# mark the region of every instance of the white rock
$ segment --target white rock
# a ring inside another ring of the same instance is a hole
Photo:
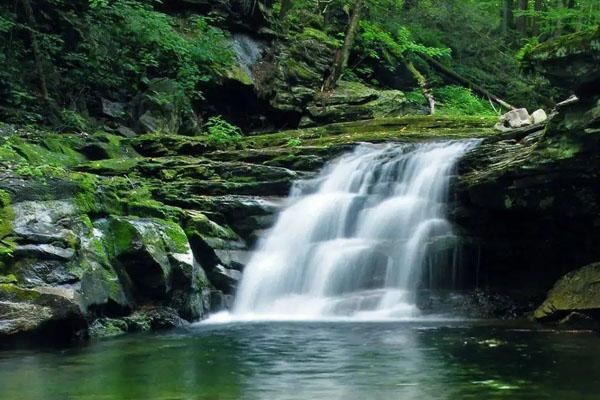
[[[518,109],[512,110],[501,116],[499,121],[496,125],[496,129],[503,131],[519,128],[523,126],[531,125],[531,118],[528,112],[525,108]]]
[[[537,110],[531,114],[531,123],[534,124],[542,123],[548,119],[548,117],[546,113],[543,109],[539,109]]]

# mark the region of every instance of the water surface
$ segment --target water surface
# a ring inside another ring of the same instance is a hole
[[[133,335],[94,343],[86,347],[57,350],[0,351],[0,400],[60,400],[80,399],[93,400],[262,399],[345,399],[564,399],[583,400],[600,398],[600,338],[591,334],[555,333],[511,324],[441,321],[435,322],[362,323],[344,322],[281,322],[198,325],[189,330],[152,335]]]

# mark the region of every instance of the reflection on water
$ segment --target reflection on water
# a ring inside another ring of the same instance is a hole
[[[175,399],[403,399],[600,399],[600,340],[593,335],[559,333],[457,322],[407,322],[401,323],[257,323],[218,325],[200,325],[189,330],[156,335],[139,335],[101,342],[82,348],[45,351],[0,351],[0,399],[21,400],[87,399],[92,400]]]

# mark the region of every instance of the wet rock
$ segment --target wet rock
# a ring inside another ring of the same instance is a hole
[[[600,80],[600,71],[598,67],[600,60],[600,28],[595,27],[548,41],[533,48],[524,56],[524,64],[548,77],[553,85],[564,88],[577,94],[592,93],[597,89],[592,83]]]
[[[234,295],[225,295],[222,291],[218,290],[210,290],[210,312],[214,313],[227,310],[231,310],[233,308],[234,300]]]
[[[369,88],[357,82],[345,82],[341,81],[333,93],[322,93],[306,106],[307,114],[299,125],[303,127],[321,124],[398,116],[404,115],[415,110],[411,108],[403,92],[394,90],[385,90],[381,91]]]
[[[600,329],[600,320],[595,319],[585,314],[577,312],[572,312],[558,322],[558,326],[562,328],[580,330],[596,330]]]
[[[38,259],[28,259],[16,261],[12,270],[14,270],[19,282],[26,287],[31,287],[49,285],[63,285],[76,283],[80,278],[72,272],[69,265],[56,260],[42,258]]]
[[[0,338],[6,341],[35,340],[39,342],[50,343],[74,341],[84,339],[87,334],[87,323],[76,301],[73,291],[58,290],[24,289],[11,284],[0,284]]]
[[[181,227],[171,222],[156,219],[132,217],[110,217],[106,223],[105,240],[110,249],[109,254],[116,259],[130,283],[130,289],[137,302],[143,304],[147,302],[163,302],[172,306],[187,319],[196,319],[202,316],[204,308],[201,297],[201,291],[207,284],[206,276],[201,266],[195,262],[187,237]]]
[[[571,272],[562,277],[549,292],[547,298],[540,307],[537,308],[533,315],[536,320],[543,321],[557,321],[574,312],[587,315],[600,315],[600,263],[595,263]]]
[[[175,309],[167,307],[150,307],[138,311],[128,316],[117,318],[102,317],[95,320],[90,324],[90,336],[95,339],[100,339],[118,336],[128,333],[135,332],[140,332],[157,331],[167,329],[184,327],[190,324],[181,318]]]
[[[418,292],[417,300],[417,304],[420,310],[425,314],[444,314],[459,315],[465,318],[481,318],[510,319],[521,318],[527,314],[533,306],[530,299],[526,296],[514,293],[511,296],[504,291],[499,291],[483,289],[477,289],[468,291],[432,290],[423,290]]]
[[[219,264],[214,267],[208,272],[208,276],[210,280],[216,287],[221,288],[227,293],[233,293],[238,283],[241,279],[242,273],[238,271],[233,269],[229,269]]]
[[[174,80],[163,78],[150,81],[147,91],[133,100],[137,130],[141,133],[155,132],[174,133],[193,135],[199,132],[200,128],[198,118],[194,112],[190,101],[185,95],[179,86]]]
[[[127,104],[118,102],[113,102],[107,99],[101,98],[102,113],[110,117],[118,119],[123,119],[127,117]]]
[[[69,229],[73,224],[78,213],[76,207],[71,201],[26,201],[13,204],[12,209],[14,213],[13,226],[13,232],[25,242],[46,244],[53,243],[60,243],[67,245],[77,240],[77,236],[73,229]],[[72,258],[72,254],[61,250],[53,246],[52,247],[36,248],[30,246],[23,249],[26,251],[43,253],[46,249],[49,253],[56,253],[68,258]]]
[[[22,245],[15,247],[13,254],[18,257],[34,257],[52,260],[52,259],[71,260],[75,255],[74,249],[59,247],[47,244],[43,244],[35,245],[31,244],[29,245]]]

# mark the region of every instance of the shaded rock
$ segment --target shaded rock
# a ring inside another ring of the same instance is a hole
[[[113,102],[107,99],[101,98],[102,113],[108,116],[113,118],[122,119],[127,117],[127,113],[126,104],[118,102]]]
[[[571,272],[562,277],[554,286],[550,291],[547,298],[541,306],[536,309],[533,316],[536,320],[545,321],[557,321],[574,312],[589,315],[600,316],[600,263],[595,263]]]
[[[137,129],[140,133],[158,132],[188,134],[191,135],[198,133],[200,127],[198,118],[194,112],[190,101],[183,92],[176,81],[164,78],[162,79],[155,79],[150,82],[147,90],[133,101],[134,106]]]
[[[72,292],[61,290],[51,290],[25,289],[9,284],[0,284],[0,337],[7,341],[24,340],[33,340],[46,343],[66,342],[85,339],[87,333],[87,324]]]
[[[22,245],[15,247],[13,254],[18,257],[36,257],[46,259],[50,259],[71,260],[75,255],[74,249],[59,247],[47,244],[42,244],[36,245],[30,244],[32,245]]]
[[[319,124],[351,121],[399,116],[415,111],[410,105],[403,92],[395,90],[385,90],[379,91],[365,86],[356,82],[345,82],[341,81],[333,93],[322,93],[306,106],[307,115],[299,124],[304,127]]]
[[[219,290],[210,290],[210,311],[213,313],[232,309],[234,304],[234,296],[225,294]]]
[[[563,328],[581,330],[598,330],[600,327],[600,321],[596,320],[585,314],[577,312],[572,312],[558,322],[558,325]]]
[[[524,63],[529,67],[535,69],[550,79],[552,84],[575,92],[576,94],[593,93],[597,90],[597,86],[591,84],[600,80],[600,70],[597,66],[600,62],[600,28],[596,27],[554,39],[541,44],[530,50],[524,57]]]
[[[106,223],[105,240],[109,249],[109,254],[118,261],[124,274],[124,278],[137,302],[143,304],[147,302],[160,302],[173,307],[184,317],[191,320],[202,316],[206,307],[202,304],[201,291],[207,284],[206,276],[201,266],[195,262],[187,237],[181,227],[171,222],[156,219],[131,217],[110,217]]]
[[[90,336],[96,339],[100,339],[118,336],[128,333],[135,332],[145,332],[184,327],[190,324],[187,321],[183,320],[174,309],[167,307],[154,307],[150,308],[145,308],[125,317],[117,318],[99,318],[93,321],[90,325]]]
[[[218,288],[222,288],[225,292],[230,294],[234,292],[236,287],[242,276],[241,272],[236,270],[227,268],[219,264],[214,267],[208,272],[208,276],[211,282]]]

